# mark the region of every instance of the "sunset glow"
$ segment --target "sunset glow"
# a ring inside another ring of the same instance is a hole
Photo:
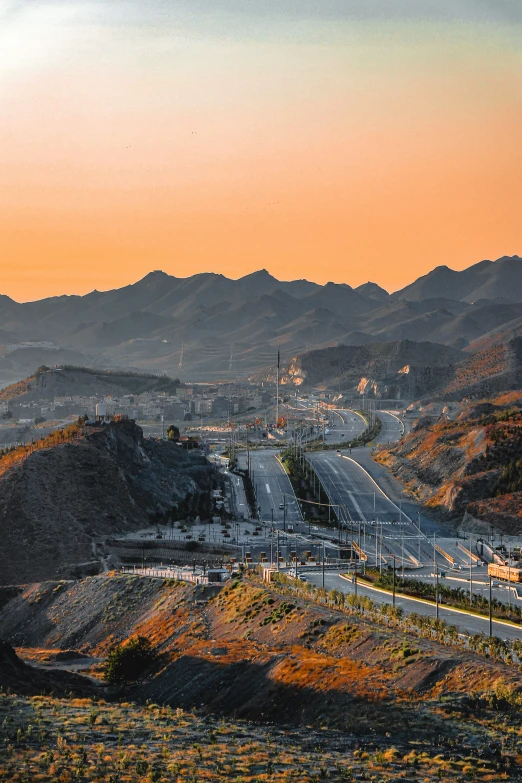
[[[0,292],[21,300],[121,286],[159,268],[178,277],[211,270],[236,278],[263,267],[282,279],[303,278],[360,285],[370,279],[393,291],[441,263],[459,270],[482,259],[522,252],[522,159],[520,136],[522,101],[521,19],[515,3],[402,2],[393,17],[382,13],[387,2],[243,2],[107,3],[70,0],[66,2],[0,2]]]

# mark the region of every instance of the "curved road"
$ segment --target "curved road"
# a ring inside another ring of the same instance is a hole
[[[433,545],[419,529],[420,513],[410,499],[402,507],[402,502],[395,503],[381,488],[374,475],[388,471],[372,461],[370,449],[366,447],[349,450],[316,452],[307,456],[322,484],[331,502],[336,508],[338,518],[352,534],[353,540],[368,554],[369,562],[387,564],[394,556],[397,563],[409,567],[424,563],[432,563],[434,556]],[[384,425],[375,443],[397,442],[402,436],[405,427],[398,417],[386,411],[378,411],[378,415]],[[435,557],[441,566],[447,567],[448,561],[437,551]],[[339,411],[339,417],[343,419],[357,415],[350,411]]]

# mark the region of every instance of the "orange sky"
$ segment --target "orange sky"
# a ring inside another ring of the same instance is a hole
[[[125,285],[158,268],[178,276],[213,270],[235,278],[263,267],[284,280],[304,277],[324,283],[330,280],[357,285],[371,279],[392,291],[441,263],[461,269],[482,259],[522,253],[522,158],[520,138],[522,99],[522,54],[520,24],[511,19],[403,17],[387,18],[347,12],[340,0],[327,6],[339,12],[323,16],[309,0],[300,0],[309,12],[301,17],[290,2],[293,16],[275,11],[251,18],[239,0],[181,2],[172,18],[152,2],[145,14],[138,5],[115,2],[120,15],[109,17],[102,2],[0,3],[0,291],[22,301],[63,293],[81,293]]]

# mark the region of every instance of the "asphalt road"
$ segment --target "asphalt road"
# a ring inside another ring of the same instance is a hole
[[[366,427],[366,423],[362,416],[351,411],[340,410],[330,412],[329,422],[327,427],[328,431],[325,435],[325,442],[328,444],[337,444],[341,445],[346,442],[354,439],[364,431]]]
[[[257,489],[256,493],[258,504],[260,508],[260,518],[264,523],[273,521],[278,527],[291,526],[302,521],[301,511],[296,501],[291,483],[286,473],[277,458],[276,452],[268,450],[250,451],[251,478]],[[242,469],[246,469],[246,456],[243,452],[239,457],[239,464]],[[284,504],[286,505],[286,511],[280,507]]]
[[[308,459],[313,466],[331,502],[336,508],[338,518],[350,530],[354,540],[367,553],[370,563],[388,563],[391,557],[395,557],[397,565],[409,566],[433,562],[433,545],[425,536],[419,534],[420,511],[410,499],[403,509],[402,501],[394,502],[371,474],[386,472],[386,468],[378,467],[371,459],[371,451],[368,447],[350,450],[341,448],[340,454],[333,451],[318,452],[308,455]],[[404,428],[399,418],[390,412],[378,411],[383,427],[375,443],[397,442],[402,436]],[[339,411],[339,420],[352,419],[357,415],[350,411]],[[437,552],[436,558],[441,567],[447,567],[448,561]],[[427,527],[423,519],[421,525],[423,532]]]
[[[449,623],[457,626],[463,631],[471,633],[489,633],[489,620],[452,611],[439,606],[439,617]],[[423,615],[435,617],[436,613],[435,607],[412,599],[396,598],[396,605],[401,607],[406,615],[415,612]],[[336,589],[348,594],[354,592],[354,587],[352,583],[336,574],[327,571],[325,575],[325,586],[327,590]],[[522,638],[522,629],[496,622],[493,622],[493,634],[504,639]],[[392,596],[388,594],[383,594],[365,587],[358,583],[358,594],[368,596],[377,603],[392,603]],[[318,586],[322,586],[322,574],[318,572],[310,572],[306,571],[307,581]]]

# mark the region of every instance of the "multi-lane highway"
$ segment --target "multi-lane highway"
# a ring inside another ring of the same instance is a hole
[[[394,555],[398,564],[410,567],[432,558],[432,550],[415,522],[402,512],[401,506],[396,504],[383,492],[366,471],[352,457],[331,451],[307,454],[307,459],[315,471],[330,501],[333,505],[338,519],[346,529],[353,540],[367,553],[370,562],[387,564]]]
[[[450,624],[458,626],[461,630],[473,633],[489,633],[489,619],[450,610],[440,605],[439,610],[439,617]],[[436,606],[406,598],[396,597],[396,605],[402,608],[405,614],[415,612],[434,617],[436,613]],[[336,589],[346,593],[353,593],[355,589],[353,584],[338,574],[327,571],[325,575],[325,588],[329,590]],[[493,622],[493,634],[505,639],[521,639],[522,629],[498,622]],[[359,583],[357,587],[358,595],[366,595],[379,604],[392,602],[390,594],[380,592],[367,588]],[[322,573],[308,571],[306,580],[317,586],[322,586]]]
[[[410,498],[403,506],[402,500],[394,500],[382,489],[379,479],[386,470],[372,461],[370,448],[346,449],[341,447],[340,452],[330,451],[310,453],[307,458],[320,480],[331,503],[335,506],[336,516],[351,537],[368,556],[368,562],[388,564],[394,557],[397,565],[407,567],[417,567],[422,563],[431,563],[435,560],[441,567],[447,567],[449,562],[442,552],[435,548],[425,533],[429,526],[430,533],[438,527],[432,522],[421,521],[420,512]],[[380,443],[396,442],[403,436],[404,424],[395,414],[379,410],[378,415],[382,422],[382,429],[375,442]],[[339,423],[335,429],[341,429],[347,420],[352,421],[357,415],[350,411],[338,411]],[[454,550],[453,555],[457,563],[467,563],[465,552]]]
[[[250,474],[252,482],[255,486],[258,505],[260,509],[260,519],[265,522],[273,521],[280,528],[294,526],[302,520],[301,511],[296,501],[291,482],[278,459],[275,451],[266,449],[250,451]],[[239,458],[239,465],[242,469],[246,469],[247,456],[243,452]]]

